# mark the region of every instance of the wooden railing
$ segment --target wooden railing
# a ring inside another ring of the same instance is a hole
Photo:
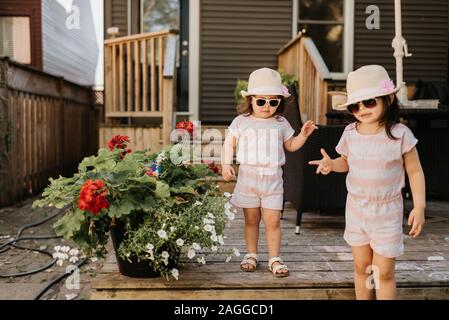
[[[60,175],[71,175],[76,169],[78,164],[84,157],[96,153],[98,146],[98,110],[94,109],[92,102],[92,92],[90,88],[83,87],[34,69],[8,60],[0,57],[0,206],[7,205],[41,191],[48,183],[48,178]]]
[[[147,33],[105,40],[105,118],[132,118],[136,117],[155,118],[162,118],[163,142],[169,144],[169,138],[172,127],[174,97],[176,90],[176,31],[165,31],[161,32]]]
[[[328,95],[328,83],[327,81],[331,79],[331,75],[312,39],[306,37],[299,33],[297,37],[293,39],[282,48],[278,53],[278,67],[286,73],[295,75],[299,81],[299,103],[301,115],[303,122],[307,120],[313,120],[315,123],[323,125],[327,124],[326,113],[328,110],[327,93]]]

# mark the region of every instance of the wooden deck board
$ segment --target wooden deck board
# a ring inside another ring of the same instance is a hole
[[[261,229],[259,248],[261,261],[255,273],[241,272],[239,266],[241,257],[233,257],[229,263],[225,263],[225,256],[206,254],[206,265],[188,262],[180,268],[179,280],[161,278],[143,279],[125,277],[119,274],[114,254],[110,253],[102,269],[92,283],[92,299],[350,299],[354,299],[352,257],[350,248],[343,239],[344,221],[343,216],[333,215],[304,214],[304,221],[300,235],[294,234],[295,212],[288,208],[281,223],[282,235],[281,255],[291,270],[290,277],[277,279],[267,269],[267,251],[263,225]],[[423,234],[415,240],[405,235],[405,254],[398,258],[396,265],[396,276],[399,299],[449,299],[449,210],[429,213]],[[226,231],[225,248],[238,248],[243,255],[245,248],[243,236],[243,220],[240,214],[237,219],[233,221]],[[404,224],[404,233],[409,229]]]

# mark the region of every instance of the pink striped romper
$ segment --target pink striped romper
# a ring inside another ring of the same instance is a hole
[[[358,132],[354,123],[347,126],[336,148],[339,154],[347,157],[349,169],[346,182],[348,192],[345,215],[346,223],[344,238],[350,246],[361,246],[369,244],[376,253],[384,257],[395,258],[404,253],[402,226],[403,220],[403,201],[401,191],[405,184],[405,173],[403,159],[403,154],[408,152],[416,145],[417,141],[410,129],[402,124],[397,124],[392,127],[392,134],[398,140],[393,140],[388,137],[385,130],[373,135],[363,135]]]
[[[233,135],[237,140],[237,154],[236,158],[239,165],[237,183],[234,192],[230,201],[234,206],[242,208],[258,208],[260,207],[268,209],[281,210],[283,206],[283,183],[282,170],[281,166],[285,163],[285,155],[283,145],[284,142],[292,137],[295,132],[287,120],[283,117],[273,117],[266,119],[257,118],[251,115],[247,116],[241,115],[234,119],[229,127],[228,134]]]

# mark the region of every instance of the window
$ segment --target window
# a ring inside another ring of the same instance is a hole
[[[306,35],[312,38],[330,71],[335,79],[344,78],[345,74],[352,70],[353,30],[353,12],[354,0],[299,0],[298,30],[306,30]]]
[[[7,56],[11,59],[24,64],[31,64],[31,47],[30,24],[30,17],[0,17],[0,56]]]
[[[180,6],[179,4],[179,0],[143,0],[141,3],[141,28],[142,32],[155,32],[170,29],[174,29],[179,30],[179,11]]]

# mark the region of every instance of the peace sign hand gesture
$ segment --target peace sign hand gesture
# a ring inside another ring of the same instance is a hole
[[[321,173],[321,174],[325,175],[329,174],[332,170],[332,164],[333,164],[332,160],[323,148],[321,148],[320,151],[323,157],[321,160],[317,160],[309,161],[310,166],[311,165],[318,165],[316,172],[317,174]]]

